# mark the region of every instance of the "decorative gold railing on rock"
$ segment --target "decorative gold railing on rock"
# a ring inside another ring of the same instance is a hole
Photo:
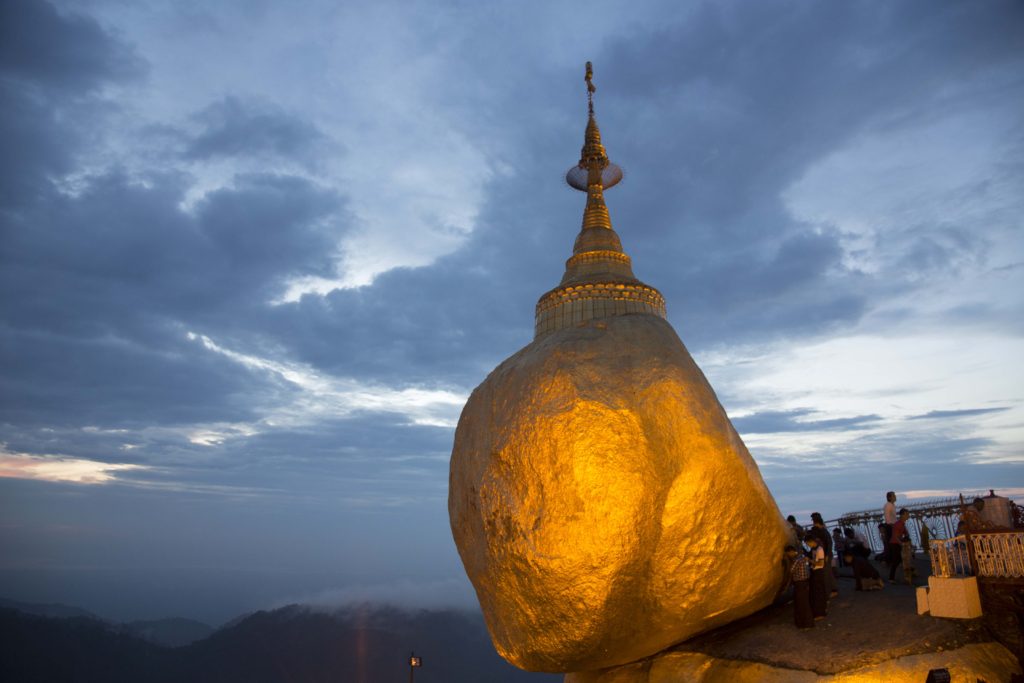
[[[1024,580],[1024,531],[1004,531],[1002,532],[984,532],[958,536],[948,539],[931,540],[929,549],[933,575],[941,577],[974,576],[981,578],[1011,580]]]
[[[968,576],[972,575],[971,565],[966,536],[956,536],[949,539],[941,539],[931,540],[929,549],[932,575],[940,577]]]
[[[971,547],[979,576],[1010,579],[1024,579],[1024,532],[991,532],[971,534]]]

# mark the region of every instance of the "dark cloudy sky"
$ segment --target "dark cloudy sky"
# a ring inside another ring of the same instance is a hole
[[[879,504],[886,488],[910,498],[991,487],[1024,493],[1024,3],[1007,1],[590,3],[166,1],[0,1],[0,355],[0,583],[7,598],[73,602],[117,619],[182,614],[218,622],[244,610],[299,600],[391,599],[419,605],[468,601],[469,592],[447,527],[447,469],[454,425],[465,397],[497,363],[531,340],[534,302],[559,279],[578,227],[584,198],[559,180],[579,154],[585,120],[583,62],[594,61],[598,116],[609,152],[628,176],[607,198],[614,222],[641,278],[666,294],[671,321],[709,378],[758,462],[783,512],[836,514]]]

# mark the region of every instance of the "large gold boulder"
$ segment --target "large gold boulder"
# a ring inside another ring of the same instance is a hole
[[[742,617],[771,603],[781,581],[781,554],[788,537],[786,526],[756,466],[703,375],[670,325],[656,315],[624,315],[593,320],[542,336],[497,367],[469,398],[457,427],[450,471],[449,512],[455,542],[478,597],[496,648],[509,662],[528,670],[556,672],[592,670],[638,660],[703,631]]]

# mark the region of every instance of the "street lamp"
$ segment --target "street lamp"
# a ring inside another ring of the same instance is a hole
[[[410,683],[414,683],[414,675],[415,669],[422,666],[422,658],[415,656],[414,652],[411,652],[408,660],[410,668],[410,675],[409,679]]]

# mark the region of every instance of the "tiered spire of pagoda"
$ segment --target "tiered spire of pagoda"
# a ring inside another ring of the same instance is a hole
[[[566,269],[559,286],[543,295],[536,306],[535,337],[564,328],[579,325],[591,319],[615,315],[652,314],[665,318],[665,300],[657,290],[642,283],[633,275],[630,257],[623,251],[620,239],[612,227],[610,216],[604,198],[604,191],[618,183],[623,178],[622,169],[608,159],[594,113],[593,100],[594,91],[592,65],[587,61],[585,78],[588,94],[588,119],[580,161],[566,173],[566,180],[571,187],[588,193],[581,230],[574,244],[573,255],[566,263]]]

